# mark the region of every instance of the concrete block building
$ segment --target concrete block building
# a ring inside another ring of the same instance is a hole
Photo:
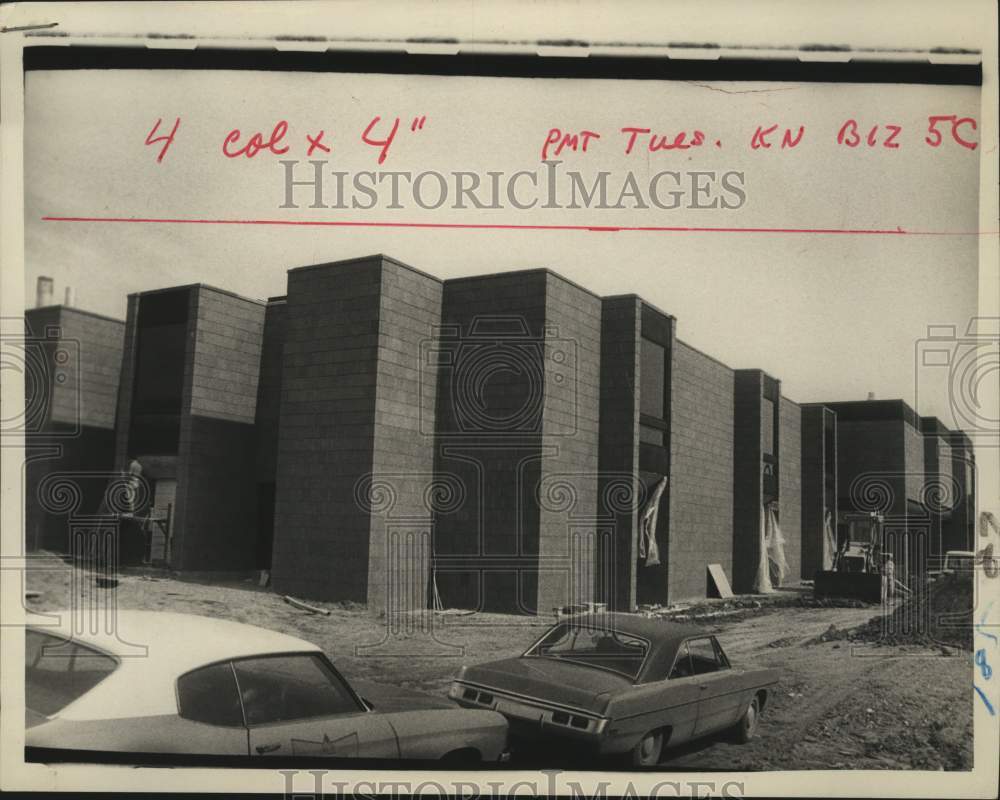
[[[45,549],[67,553],[70,546],[67,519],[70,514],[96,514],[114,465],[115,400],[118,388],[125,324],[118,320],[64,305],[49,305],[25,311],[25,340],[21,349],[25,384],[25,415],[23,421],[25,437],[25,530],[27,550]]]
[[[286,295],[259,301],[201,284],[131,294],[126,323],[90,323],[91,337],[118,338],[118,348],[93,348],[87,416],[105,439],[106,462],[119,471],[137,458],[151,487],[153,512],[168,519],[151,552],[174,569],[200,571],[269,569],[274,590],[312,599],[361,603],[377,611],[423,609],[433,605],[533,614],[570,604],[600,602],[618,610],[702,598],[718,591],[708,567],[717,564],[738,594],[757,591],[766,567],[772,584],[793,585],[828,564],[841,520],[867,508],[908,522],[919,513],[941,550],[967,541],[974,517],[974,463],[969,440],[894,400],[800,405],[783,394],[781,380],[759,369],[731,367],[679,339],[677,319],[634,294],[601,297],[545,268],[442,280],[383,255],[290,269]],[[958,501],[927,515],[929,486],[951,486]],[[47,327],[52,310],[40,309],[28,321]]]
[[[836,414],[839,530],[838,541],[850,536],[850,518],[873,512],[884,515],[888,534],[905,543],[905,556],[914,568],[923,566],[928,558],[940,558],[949,549],[971,549],[974,533],[974,458],[965,433],[949,431],[937,418],[920,416],[902,400],[869,400],[865,401],[826,404]]]
[[[198,284],[129,295],[118,399],[115,450],[116,469],[125,470],[132,459],[138,459],[151,486],[153,510],[170,517],[170,526],[152,546],[171,567],[187,570],[244,570],[258,568],[257,405],[266,304],[205,285]]]
[[[289,271],[278,431],[272,579],[275,589],[317,598],[358,602],[384,608],[393,593],[415,593],[425,608],[430,559],[430,520],[434,462],[433,437],[421,432],[421,420],[433,420],[437,388],[432,367],[429,374],[421,366],[421,344],[441,321],[442,282],[384,257],[376,257]],[[386,577],[409,571],[405,579],[394,585]]]

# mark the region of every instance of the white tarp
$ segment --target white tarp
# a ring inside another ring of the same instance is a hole
[[[833,529],[832,516],[832,512],[827,510],[825,514],[824,525],[824,539],[822,569],[825,571],[831,570],[833,566],[834,557],[837,548],[836,537]]]
[[[780,586],[785,583],[789,570],[784,551],[785,540],[779,526],[776,505],[772,503],[767,507],[767,523],[766,545],[768,559],[770,563],[769,570],[772,586]]]
[[[761,509],[760,528],[759,559],[756,577],[753,589],[755,593],[771,593],[773,589],[770,577],[769,561],[767,554],[767,536],[766,532],[767,524],[767,511],[762,507]]]
[[[643,560],[644,566],[654,566],[660,564],[655,533],[657,524],[659,504],[668,480],[664,477],[658,483],[640,518],[638,552],[639,558]]]
[[[760,554],[754,591],[758,593],[771,593],[786,580],[789,570],[784,551],[785,541],[778,522],[776,504],[772,503],[761,509],[761,525]]]

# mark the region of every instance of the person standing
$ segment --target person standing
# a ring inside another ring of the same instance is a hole
[[[882,573],[882,603],[885,604],[889,598],[893,596],[895,588],[895,570],[893,557],[891,553],[887,553],[885,557]]]

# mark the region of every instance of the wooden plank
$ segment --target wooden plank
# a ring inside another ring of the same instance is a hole
[[[715,587],[719,597],[725,599],[731,598],[734,596],[728,579],[721,565],[717,564],[708,564],[708,574]]]

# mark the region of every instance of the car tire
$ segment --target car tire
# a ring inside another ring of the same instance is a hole
[[[744,715],[736,725],[733,731],[735,740],[739,743],[743,744],[749,742],[752,738],[755,732],[760,716],[760,700],[759,695],[755,695],[751,701]]]
[[[629,753],[629,761],[633,767],[649,767],[656,766],[659,762],[663,746],[663,736],[662,731],[651,731],[646,734]]]

